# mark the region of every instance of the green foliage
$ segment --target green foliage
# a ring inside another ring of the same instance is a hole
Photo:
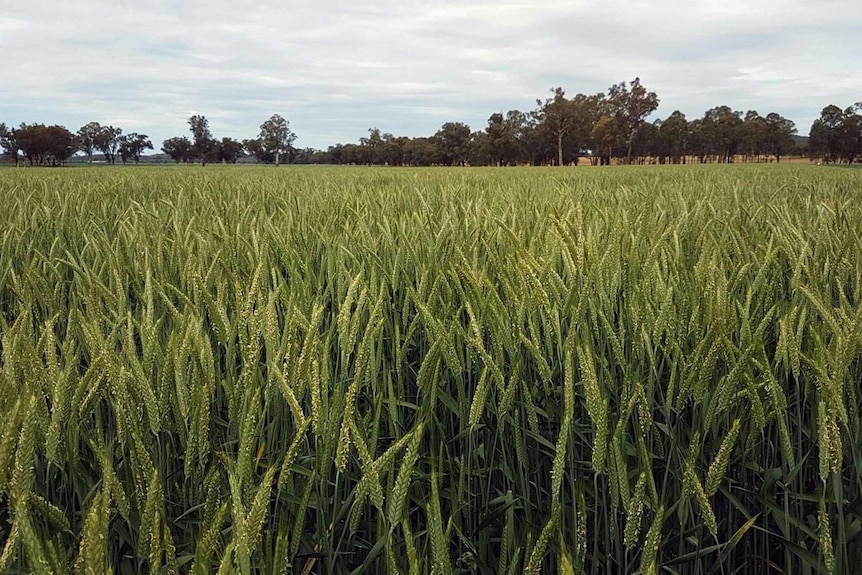
[[[591,170],[222,169],[156,168],[130,173],[111,169],[7,170],[0,181],[0,510],[0,573],[613,573],[759,573],[769,561],[787,573],[852,573],[862,554],[860,423],[862,364],[862,172],[789,166],[671,167]]]

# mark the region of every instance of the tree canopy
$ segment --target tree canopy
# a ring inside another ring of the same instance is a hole
[[[163,141],[159,150],[174,162],[231,163],[250,161],[278,165],[291,162],[314,163],[392,165],[575,165],[585,157],[593,164],[628,163],[750,162],[779,161],[786,156],[807,154],[827,162],[854,162],[862,160],[862,101],[843,109],[835,104],[824,107],[806,138],[798,136],[794,122],[773,111],[762,115],[756,110],[739,111],[727,105],[717,105],[692,119],[677,109],[664,118],[655,117],[661,99],[636,77],[632,81],[614,84],[603,93],[570,95],[561,87],[552,87],[546,99],[537,99],[535,109],[490,113],[486,125],[474,131],[465,122],[445,121],[433,135],[415,137],[399,136],[373,127],[355,143],[331,145],[325,150],[295,148],[297,137],[286,118],[276,112],[261,124],[256,137],[242,140],[214,137],[207,116],[195,113],[187,121],[190,136],[174,136]],[[79,151],[91,164],[99,151],[106,163],[114,164],[118,155],[123,163],[140,161],[146,151],[154,148],[148,137],[134,132],[124,135],[121,128],[92,121],[72,133],[62,126],[34,124],[11,127],[0,123],[0,146],[12,162],[23,159],[33,165],[62,165]]]
[[[142,153],[147,149],[152,150],[154,146],[146,134],[132,133],[119,137],[119,147],[118,151],[121,158],[122,163],[125,164],[130,160],[137,164],[139,161]]]
[[[814,121],[811,128],[809,145],[813,154],[827,162],[842,162],[852,163],[858,159],[862,159],[862,101],[843,109],[835,105],[829,105],[822,110],[819,118]]]
[[[192,149],[194,156],[201,160],[202,165],[206,165],[207,161],[215,149],[216,144],[209,127],[209,121],[205,116],[197,114],[190,117],[188,120],[189,129],[193,137],[193,147]]]
[[[259,143],[257,158],[266,163],[275,163],[276,166],[280,165],[282,157],[286,156],[291,157],[293,150],[293,143],[296,139],[296,135],[291,131],[288,121],[278,114],[273,114],[270,118],[260,125],[260,130],[258,138]]]

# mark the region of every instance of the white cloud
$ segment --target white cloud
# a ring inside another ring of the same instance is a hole
[[[862,61],[862,4],[854,0],[828,0],[815,3],[796,0],[701,2],[631,0],[601,3],[574,1],[381,1],[369,4],[335,0],[239,3],[224,0],[128,2],[33,0],[4,7],[0,28],[0,120],[10,123],[38,121],[62,123],[73,129],[91,119],[150,134],[155,142],[186,131],[185,120],[193,109],[207,115],[215,134],[249,138],[263,120],[276,111],[289,119],[302,145],[322,147],[337,141],[355,141],[371,126],[406,135],[431,134],[444,120],[462,120],[479,129],[492,112],[513,108],[528,109],[553,86],[561,85],[570,93],[604,91],[610,84],[637,76],[661,97],[660,116],[679,108],[691,116],[722,103],[742,110],[777,111],[794,119],[803,134],[823,106],[833,102],[844,107],[862,98],[858,61]]]

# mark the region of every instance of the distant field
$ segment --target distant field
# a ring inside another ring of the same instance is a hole
[[[0,563],[0,573],[352,573],[853,573],[862,562],[862,395],[862,171],[785,164],[582,168],[424,169],[217,166],[3,170],[0,176]]]

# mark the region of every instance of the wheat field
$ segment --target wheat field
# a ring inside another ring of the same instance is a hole
[[[0,574],[296,574],[639,573],[648,574],[859,573],[862,562],[862,398],[862,171],[786,165],[527,169],[446,169],[198,167],[0,170]]]

